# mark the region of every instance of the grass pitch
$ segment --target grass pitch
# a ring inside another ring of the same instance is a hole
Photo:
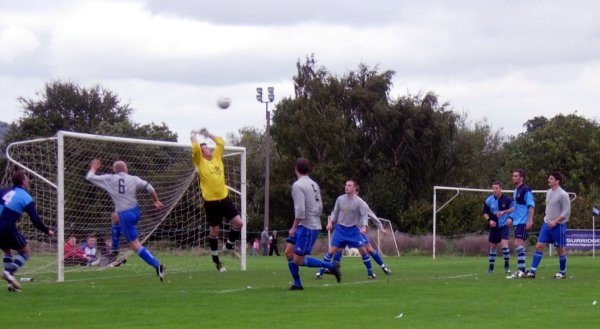
[[[305,291],[287,291],[291,278],[284,257],[248,257],[248,271],[240,272],[238,261],[225,258],[228,272],[219,274],[212,264],[209,256],[198,257],[157,255],[166,265],[166,281],[160,283],[154,270],[132,255],[125,267],[69,273],[64,283],[23,283],[23,292],[18,294],[3,291],[0,300],[2,318],[0,326],[4,328],[260,328],[503,328],[513,327],[524,328],[557,327],[597,328],[600,317],[600,288],[600,260],[585,256],[570,256],[568,262],[568,280],[551,279],[558,268],[558,258],[545,256],[539,269],[537,279],[506,280],[506,273],[486,274],[487,257],[441,257],[435,260],[430,257],[409,256],[383,259],[394,274],[387,277],[374,263],[377,280],[369,280],[359,257],[342,258],[342,283],[338,284],[331,275],[319,280],[313,279],[316,269],[300,268]],[[511,266],[517,260],[513,256]]]

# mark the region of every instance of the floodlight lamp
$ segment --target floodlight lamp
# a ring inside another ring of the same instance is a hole
[[[273,102],[274,100],[274,87],[268,87],[268,96],[269,102]]]

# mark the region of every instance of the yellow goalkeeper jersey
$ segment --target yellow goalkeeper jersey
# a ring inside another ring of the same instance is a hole
[[[203,157],[201,147],[197,142],[192,144],[192,160],[199,178],[202,196],[204,200],[209,201],[221,200],[228,196],[228,190],[225,184],[224,167],[222,160],[222,156],[224,148],[224,140],[220,137],[215,138],[216,147],[213,151],[212,159],[208,160]]]

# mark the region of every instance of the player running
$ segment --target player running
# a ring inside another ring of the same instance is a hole
[[[29,249],[27,241],[17,227],[16,223],[20,218],[23,212],[27,213],[31,221],[37,229],[45,233],[49,236],[53,236],[54,232],[44,225],[36,211],[35,204],[31,196],[26,190],[29,186],[29,179],[23,171],[19,170],[12,175],[13,187],[0,190],[0,247],[3,251],[4,255],[3,259],[4,269],[2,277],[8,282],[8,290],[12,292],[21,292],[21,286],[14,276],[17,271],[24,266],[29,258]],[[17,255],[13,257],[11,250],[17,250]]]
[[[345,193],[337,198],[331,215],[328,221],[327,228],[328,232],[334,229],[329,248],[324,257],[324,262],[331,262],[334,254],[338,252],[341,253],[346,246],[358,249],[364,264],[367,269],[367,273],[370,278],[374,278],[369,254],[365,247],[366,241],[363,237],[367,231],[368,220],[366,203],[357,196],[357,186],[356,182],[352,180],[348,180],[345,185]]]
[[[338,282],[340,282],[341,274],[339,270],[339,263],[328,263],[311,257],[307,257],[311,252],[313,246],[322,228],[320,217],[322,213],[322,200],[319,185],[308,176],[309,170],[309,161],[303,158],[298,158],[295,164],[295,172],[298,179],[292,186],[292,196],[294,204],[294,219],[292,227],[289,231],[285,252],[288,262],[288,267],[293,279],[293,283],[288,290],[303,290],[299,272],[299,266],[314,267],[318,268],[325,266],[335,275]]]
[[[387,275],[391,275],[392,271],[386,266],[377,250],[371,245],[367,233],[361,235],[365,242],[365,247],[367,252],[370,256],[381,268],[383,272]],[[386,234],[387,232],[384,228],[382,223],[379,219],[364,200],[356,195],[356,197],[360,199],[363,202],[367,212],[367,217],[374,223],[377,228],[381,233]],[[338,250],[333,257],[333,261],[340,262],[342,257],[342,252]],[[322,279],[323,274],[327,272],[325,268],[321,268],[321,270],[315,274],[315,279]],[[371,270],[371,274],[369,274],[369,269],[367,268],[368,279],[376,279],[376,275]],[[357,193],[358,195],[358,185],[357,187]],[[365,267],[367,266],[365,262]]]

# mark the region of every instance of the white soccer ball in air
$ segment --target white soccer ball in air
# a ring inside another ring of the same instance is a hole
[[[217,101],[217,105],[222,109],[227,109],[230,105],[231,102],[229,98],[225,97],[220,97]]]

